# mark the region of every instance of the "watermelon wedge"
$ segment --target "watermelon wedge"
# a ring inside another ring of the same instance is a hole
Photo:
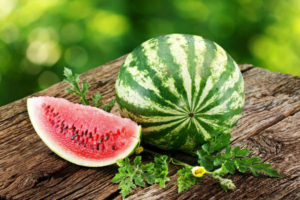
[[[126,157],[130,155],[140,143],[141,127],[131,120],[117,116],[94,107],[77,104],[72,103],[62,98],[46,97],[34,97],[27,100],[27,108],[31,122],[36,132],[42,140],[51,150],[64,159],[81,166],[96,167],[109,165],[114,163],[118,160]]]

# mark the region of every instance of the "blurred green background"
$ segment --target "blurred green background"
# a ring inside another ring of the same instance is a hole
[[[200,35],[215,41],[225,48],[238,63],[249,63],[275,71],[296,75],[300,75],[300,0],[232,0],[228,1],[216,0],[153,0],[149,1],[137,0],[85,0],[0,0],[0,106],[39,90],[46,88],[62,79],[63,66],[68,66],[76,72],[81,73],[119,57],[129,52],[136,46],[149,38],[168,33],[186,33]]]

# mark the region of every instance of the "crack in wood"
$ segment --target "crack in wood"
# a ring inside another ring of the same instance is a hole
[[[294,115],[300,111],[300,105],[296,107],[288,112],[284,115],[280,115],[272,121],[268,123],[263,126],[262,126],[254,131],[245,135],[236,138],[231,141],[231,144],[236,143],[238,141],[240,141],[246,138],[250,138],[256,135],[257,135],[263,131],[277,124],[283,120],[289,117]]]
[[[239,65],[239,67],[242,73],[245,73],[250,70],[254,68],[254,66],[250,64],[241,64],[243,65]]]
[[[20,115],[25,114],[23,113],[27,113],[27,110],[25,110],[23,111],[15,114],[15,115],[5,119],[1,121],[0,122],[0,129],[2,127],[4,122],[7,121],[9,121],[16,118]]]

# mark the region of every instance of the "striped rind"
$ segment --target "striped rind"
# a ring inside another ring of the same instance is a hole
[[[199,36],[180,34],[170,34],[151,39],[143,43],[131,52],[120,69],[116,83],[116,99],[123,116],[128,117],[142,125],[143,129],[143,141],[164,149],[178,149],[188,151],[197,148],[206,141],[216,135],[230,132],[240,117],[243,110],[245,97],[244,92],[244,85],[242,75],[236,63],[224,49],[215,43]],[[193,117],[188,116],[192,113]]]

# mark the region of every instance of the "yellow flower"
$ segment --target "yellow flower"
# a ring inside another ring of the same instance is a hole
[[[202,177],[206,172],[205,168],[203,167],[195,166],[197,167],[193,167],[192,170],[192,174],[196,177]]]
[[[137,148],[135,152],[137,154],[139,154],[143,152],[144,148],[141,146]]]

